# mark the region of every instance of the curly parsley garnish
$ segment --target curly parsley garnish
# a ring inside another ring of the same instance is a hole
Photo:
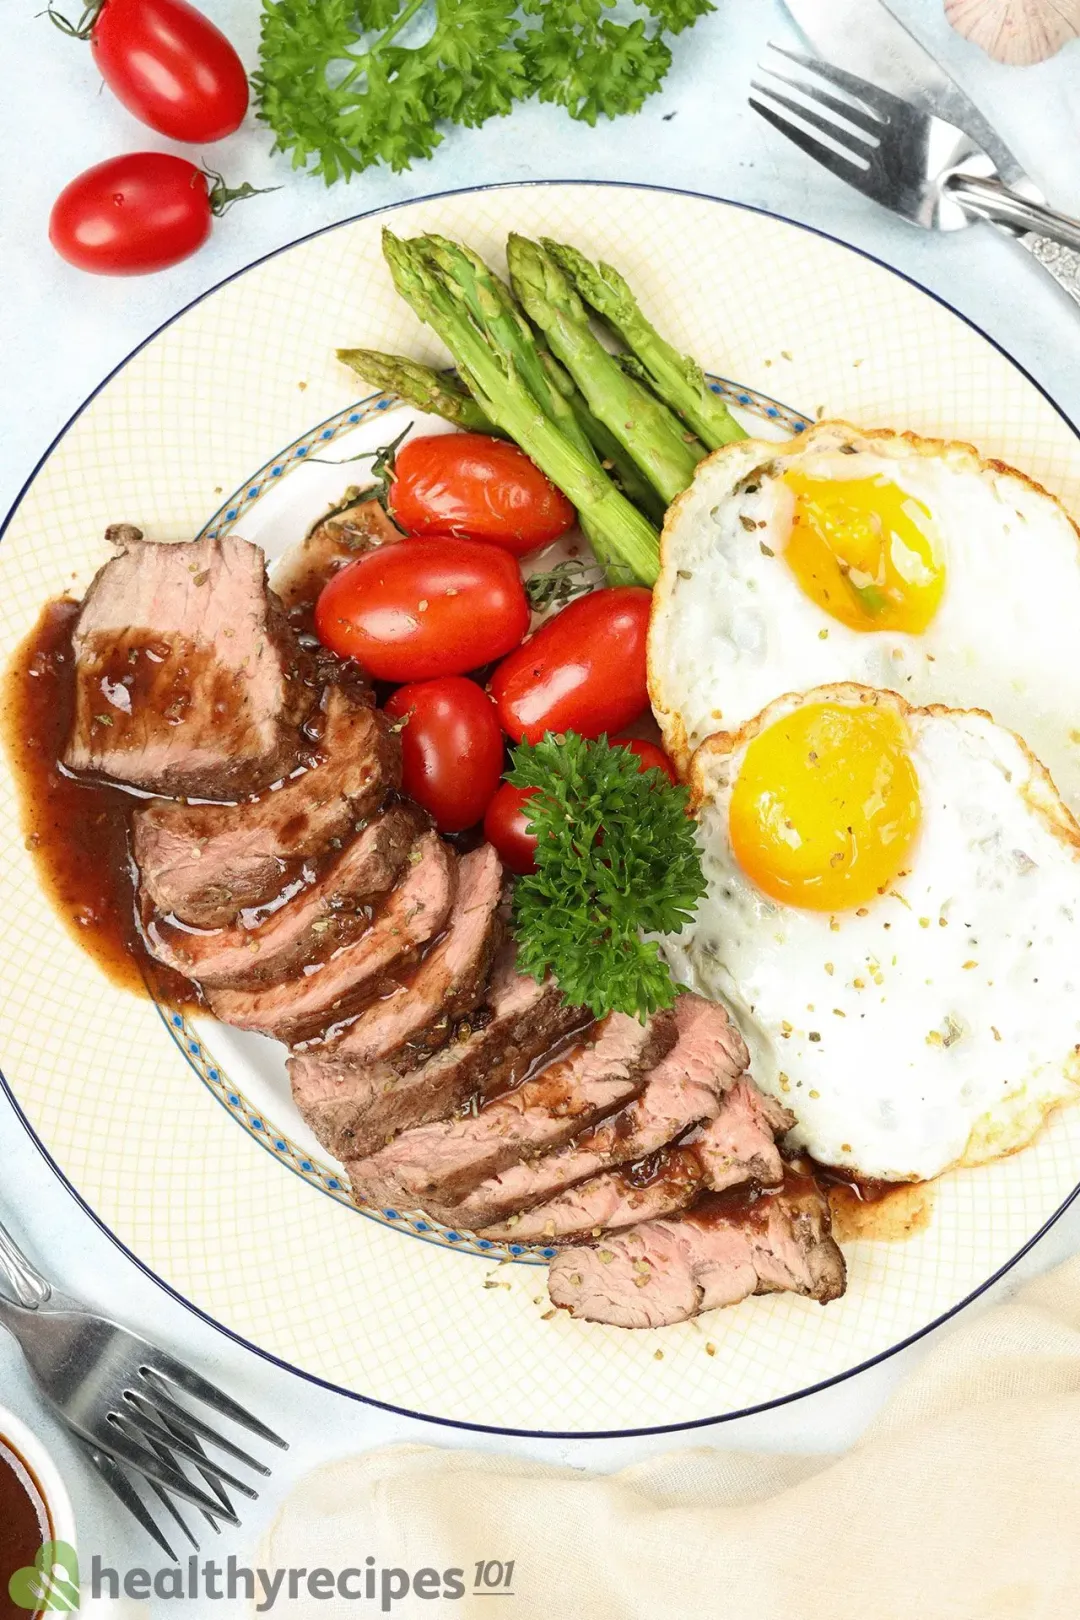
[[[607,15],[616,0],[479,0],[371,0],[264,0],[259,68],[253,77],[260,119],[275,131],[275,150],[292,152],[294,167],[307,167],[330,183],[383,161],[397,172],[432,154],[447,122],[475,128],[535,94],[587,122],[638,110],[646,97],[658,88],[672,61],[665,35],[677,33],[714,8],[711,0],[635,0],[633,20],[620,24]]]
[[[538,838],[535,873],[515,881],[513,915],[520,970],[540,980],[549,971],[571,1004],[587,1006],[598,1017],[614,1010],[641,1017],[673,1002],[677,991],[656,941],[642,935],[681,932],[706,888],[692,822],[687,814],[688,792],[654,769],[642,772],[631,750],[571,734],[559,737],[548,734],[539,744],[517,746],[508,780],[517,787],[538,789],[527,807],[530,829]]]

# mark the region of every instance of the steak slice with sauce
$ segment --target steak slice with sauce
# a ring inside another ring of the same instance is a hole
[[[314,883],[274,911],[257,927],[245,927],[241,921],[221,930],[199,930],[165,920],[143,899],[143,936],[152,955],[168,967],[206,986],[251,986],[291,975],[297,969],[326,960],[370,927],[375,903],[392,888],[400,875],[410,850],[427,823],[419,808],[400,802],[378,814]]]
[[[533,1063],[592,1020],[580,1009],[569,1006],[551,979],[540,983],[515,971],[513,947],[504,947],[497,959],[483,1005],[455,1027],[448,1043],[432,1053],[421,1052],[420,1059],[407,1047],[405,1072],[398,1073],[393,1063],[380,1063],[345,1074],[347,1096],[327,1103],[321,1111],[322,1127],[334,1141],[336,1157],[343,1159],[374,1152],[401,1130],[447,1117],[471,1098],[504,1090],[522,1080]],[[293,1077],[306,1056],[317,1060],[319,1048],[293,1058]]]
[[[677,1039],[671,1050],[648,1076],[644,1091],[625,1108],[577,1137],[557,1152],[522,1160],[476,1188],[454,1213],[452,1224],[474,1230],[502,1223],[550,1199],[604,1169],[648,1158],[698,1122],[714,1119],[721,1106],[721,1099],[745,1068],[749,1058],[741,1037],[721,1006],[690,994],[679,997],[675,1007]],[[509,1234],[509,1227],[499,1224],[499,1232]]]
[[[302,654],[276,596],[268,590],[263,552],[237,536],[182,543],[154,543],[134,538],[97,573],[86,594],[73,634],[75,665],[74,716],[63,762],[70,770],[164,794],[231,800],[263,789],[293,768],[302,745],[300,727],[316,696],[304,677]]]
[[[381,545],[401,541],[402,535],[372,491],[368,489],[357,493],[356,497],[315,522],[299,547],[292,549],[274,568],[273,587],[293,620],[296,616],[295,609],[309,609],[330,577],[342,567]]]
[[[397,980],[414,963],[421,948],[440,932],[451,910],[457,882],[457,856],[434,832],[426,832],[413,844],[402,881],[393,889],[367,931],[323,962],[308,965],[289,980],[253,988],[215,987],[207,992],[212,1011],[224,1022],[271,1036],[287,1043],[303,1040],[349,1018],[393,979]]]
[[[400,739],[365,697],[339,685],[328,688],[317,720],[321,734],[309,742],[306,760],[283,784],[254,799],[228,806],[154,801],[136,812],[133,821],[133,854],[140,871],[144,894],[159,912],[194,927],[213,928],[233,924],[243,911],[267,906],[294,886],[297,893],[317,879],[317,862],[344,845],[401,782]]]
[[[527,1243],[553,1242],[626,1227],[689,1207],[700,1193],[748,1185],[771,1188],[781,1184],[785,1170],[773,1136],[791,1129],[795,1117],[761,1092],[746,1075],[741,1077],[724,1093],[715,1118],[689,1133],[678,1144],[649,1149],[647,1159],[594,1174],[533,1208],[483,1229],[482,1235],[493,1239]],[[473,1200],[467,1200],[455,1224],[470,1225],[460,1216]],[[648,1097],[652,1076],[641,1102]]]
[[[847,1282],[843,1255],[831,1236],[827,1198],[810,1177],[790,1170],[781,1189],[749,1197],[740,1192],[707,1196],[696,1208],[680,1217],[646,1222],[591,1246],[566,1247],[551,1261],[548,1284],[551,1301],[577,1318],[628,1328],[655,1328],[684,1321],[702,1312],[740,1302],[751,1294],[790,1290],[825,1304],[843,1294]]]
[[[336,1039],[292,1053],[288,1066],[296,1105],[324,1146],[339,1159],[373,1151],[385,1141],[394,1106],[386,1099],[400,1077],[416,1069],[424,1056],[448,1044],[457,1021],[484,1003],[492,961],[504,930],[499,913],[502,894],[502,866],[493,848],[486,844],[460,859],[455,903],[443,935],[418,966],[394,991],[367,1008]]]
[[[652,1016],[645,1025],[625,1015],[613,1012],[591,1027],[586,1036],[529,1080],[491,1100],[474,1115],[412,1128],[368,1159],[351,1161],[347,1167],[355,1195],[367,1202],[423,1209],[436,1218],[452,1213],[475,1187],[523,1157],[556,1150],[578,1132],[621,1107],[643,1088],[648,1073],[674,1044],[676,1033],[674,1015],[666,1011]]]

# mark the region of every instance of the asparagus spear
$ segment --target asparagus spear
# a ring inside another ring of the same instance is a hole
[[[508,287],[489,268],[479,256],[466,246],[431,233],[417,240],[417,246],[448,282],[457,287],[473,320],[498,348],[514,356],[521,380],[543,410],[585,454],[592,454],[592,446],[569,402],[555,386],[544,360],[544,352],[520,311]]]
[[[404,357],[363,349],[338,349],[336,355],[365,381],[382,391],[394,394],[420,410],[440,416],[467,431],[498,435],[499,431],[472,397],[447,375]]]
[[[747,437],[722,400],[711,391],[696,360],[681,354],[657,332],[642,312],[627,282],[616,269],[602,262],[596,267],[574,247],[544,239],[543,245],[574,284],[579,294],[616,332],[645,369],[653,389],[711,449]]]
[[[513,288],[528,316],[545,334],[555,355],[567,367],[592,411],[614,435],[668,503],[690,484],[695,468],[705,452],[668,408],[627,375],[591,331],[586,311],[571,283],[552,256],[538,244],[512,233],[508,241],[507,254]]]
[[[624,493],[644,513],[658,523],[662,523],[666,510],[666,504],[608,428],[591,412],[585,399],[565,368],[545,350],[543,358],[554,385],[569,403],[603,466],[611,470]]]
[[[490,332],[495,342],[517,356],[523,381],[543,409],[583,451],[592,446],[601,462],[610,462],[626,495],[637,505],[662,521],[665,509],[613,435],[589,410],[587,402],[564,367],[553,356],[526,321],[509,287],[466,245],[429,233],[419,241],[435,265],[460,288],[472,317],[483,330]]]
[[[383,234],[383,250],[397,289],[419,317],[433,328],[451,351],[466,384],[485,414],[530,456],[575,505],[604,566],[623,564],[631,577],[651,586],[657,578],[659,550],[656,530],[611,482],[592,451],[585,452],[548,417],[521,380],[519,347],[509,351],[495,343],[491,332],[482,330],[463,303],[460,290],[438,272],[420,244],[399,239],[386,229]]]
[[[601,466],[600,451],[591,428],[601,424],[585,420],[573,401],[574,384],[530,328],[506,284],[468,247],[432,233],[417,239],[417,246],[446,281],[458,289],[473,320],[498,348],[514,355],[522,381],[539,405],[582,453]],[[599,557],[603,555],[604,541],[592,533],[589,517],[578,514],[583,530]],[[611,583],[623,582],[626,574],[608,566]]]

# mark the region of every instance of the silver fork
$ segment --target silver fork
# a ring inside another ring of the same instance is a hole
[[[756,112],[823,167],[875,201],[923,228],[949,231],[963,228],[982,219],[1034,231],[1070,247],[1080,248],[1080,222],[1017,194],[1001,183],[992,158],[959,126],[915,107],[890,92],[822,60],[770,44],[769,50],[804,69],[800,77],[762,62],[759,70],[777,83],[753,82],[749,102]],[[776,85],[795,91],[799,101]]]
[[[258,1491],[208,1453],[207,1445],[265,1477],[271,1470],[175,1398],[183,1394],[275,1446],[288,1449],[285,1440],[184,1363],[134,1333],[52,1288],[0,1223],[0,1270],[12,1293],[0,1292],[0,1320],[18,1341],[38,1388],[81,1442],[86,1455],[106,1483],[171,1558],[176,1555],[133,1483],[131,1474],[143,1478],[193,1546],[199,1545],[173,1499],[197,1506],[211,1527],[240,1524],[226,1487],[251,1500]],[[201,1477],[197,1484],[187,1470]]]

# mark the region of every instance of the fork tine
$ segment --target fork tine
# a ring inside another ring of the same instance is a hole
[[[212,1473],[215,1477],[228,1484],[250,1499],[257,1500],[258,1493],[238,1477],[230,1473],[189,1442],[136,1411],[130,1418],[114,1413],[109,1415],[114,1424],[126,1433],[130,1424],[139,1439],[145,1440],[156,1450],[160,1445],[171,1454],[176,1452],[199,1465],[200,1471]],[[217,1511],[211,1502],[209,1512]]]
[[[907,105],[903,100],[877,85],[848,72],[827,61],[770,43],[768,48],[779,55],[787,58],[808,71],[823,78],[861,100],[867,108],[881,114],[884,122],[898,111],[905,110]]]
[[[164,1488],[152,1481],[148,1481],[149,1487],[175,1521],[190,1544],[196,1551],[199,1547],[199,1543],[183,1518],[175,1504]]]
[[[137,1442],[121,1428],[119,1423],[113,1423],[107,1450],[119,1461],[179,1497],[235,1526],[240,1525],[236,1512],[227,1512],[217,1500],[192,1483],[178,1468],[166,1463],[152,1451]]]
[[[149,1407],[168,1428],[175,1430],[174,1425],[184,1432],[184,1437],[193,1442],[195,1435],[200,1436],[262,1475],[269,1476],[271,1469],[220,1434],[201,1419],[181,1406],[163,1391],[152,1400],[137,1391],[127,1390],[124,1397],[137,1408]]]
[[[154,1387],[169,1381],[193,1397],[202,1401],[223,1416],[283,1449],[289,1449],[287,1442],[222,1391],[181,1362],[163,1352],[155,1351],[156,1363],[152,1366],[144,1363],[139,1369],[142,1377]]]
[[[791,77],[762,62],[760,69],[776,80],[798,91],[820,105],[828,108],[871,135],[879,138],[886,122],[852,103],[831,95],[817,85],[808,84],[796,77]],[[768,94],[775,94],[769,89]]]
[[[85,1441],[81,1443],[85,1453],[93,1466],[117,1498],[140,1524],[173,1562],[177,1562],[177,1555],[166,1539],[153,1517],[116,1459]]]
[[[180,1525],[195,1547],[199,1545],[173,1503],[161,1487],[149,1481],[153,1490],[164,1502],[170,1512]],[[203,1473],[203,1478],[215,1496],[219,1498],[228,1510],[232,1511],[232,1505],[222,1489],[209,1474]],[[167,1466],[176,1466],[174,1458],[164,1445],[151,1441],[153,1449]],[[206,1522],[215,1533],[219,1533],[219,1526],[215,1517],[205,1510],[201,1510],[202,1516]]]
[[[233,1511],[232,1503],[222,1484],[208,1470],[199,1469],[203,1479],[213,1493],[219,1500],[228,1513]],[[197,1436],[187,1428],[166,1417],[162,1420],[173,1433],[179,1433],[189,1440],[203,1458],[206,1454]],[[220,1533],[220,1526],[216,1518],[211,1514],[204,1512],[203,1516],[217,1535]]]
[[[769,123],[802,150],[835,175],[861,190],[865,189],[869,170],[840,155],[834,148],[829,147],[752,96],[748,99],[750,106]]]
[[[868,165],[877,149],[876,145],[865,141],[853,131],[840,126],[832,119],[824,116],[764,84],[753,80],[752,88],[775,103],[793,113],[804,122],[826,134],[845,150],[848,155],[863,159]]]

